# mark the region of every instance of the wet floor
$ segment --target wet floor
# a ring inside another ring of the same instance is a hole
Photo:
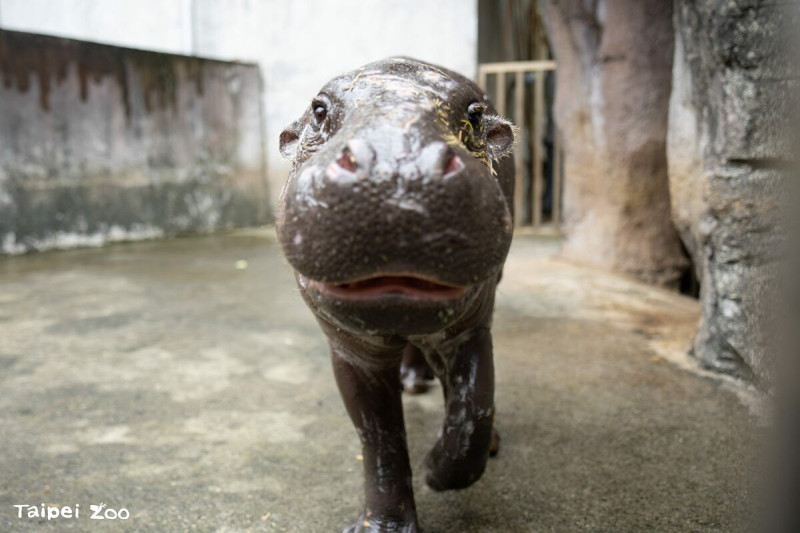
[[[331,373],[324,339],[298,295],[289,270],[268,231],[251,232],[0,259],[0,531],[245,531],[338,532],[359,514],[362,498],[358,440],[342,406]],[[466,491],[439,494],[423,486],[423,456],[435,439],[442,412],[440,390],[406,400],[407,423],[420,521],[426,533],[473,533],[547,531],[741,531],[753,496],[747,480],[760,430],[731,385],[690,372],[684,356],[699,314],[698,302],[624,278],[553,259],[558,240],[520,236],[515,242],[498,295],[495,326],[498,426],[503,440],[500,456],[492,460],[482,481]],[[45,519],[17,517],[18,505],[80,506],[80,517]],[[90,506],[102,503],[104,511],[127,509],[129,519],[92,520]]]

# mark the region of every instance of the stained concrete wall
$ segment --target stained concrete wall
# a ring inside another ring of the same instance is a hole
[[[477,69],[477,0],[312,0],[114,0],[0,0],[0,27],[16,29],[190,55],[254,62],[260,66],[265,81],[264,100],[268,173],[270,188],[275,200],[288,171],[288,166],[278,154],[278,137],[281,130],[300,115],[321,86],[332,76],[371,61],[392,55],[407,55],[442,65],[472,77]]]
[[[31,250],[101,244],[110,240],[139,238],[264,223],[270,219],[270,203],[264,172],[260,74],[256,66],[161,54],[17,32],[0,31],[0,253],[18,253]]]

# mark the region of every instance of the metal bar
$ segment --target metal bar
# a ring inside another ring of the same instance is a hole
[[[552,173],[553,171],[552,207],[552,216],[554,228],[558,231],[561,227],[561,203],[563,179],[560,135],[556,127],[554,138]]]
[[[555,70],[557,65],[555,61],[547,60],[538,60],[534,61],[497,62],[493,63],[482,63],[479,67],[488,73],[515,72],[520,71],[540,71]]]
[[[522,226],[523,206],[523,176],[522,139],[520,138],[514,151],[515,167],[514,212],[515,226]],[[519,136],[522,137],[523,133],[524,109],[524,92],[525,88],[524,79],[524,73],[520,71],[516,73],[515,79],[514,108],[515,122]]]
[[[532,226],[537,227],[541,226],[542,216],[542,191],[543,187],[542,164],[542,135],[544,100],[544,72],[537,72],[535,76],[534,87],[534,114],[532,138],[533,154],[533,159],[532,179],[533,177],[531,202],[532,212]]]
[[[496,86],[497,95],[496,96],[497,107],[497,111],[500,116],[505,116],[506,108],[506,79],[505,73],[501,73],[497,75]]]

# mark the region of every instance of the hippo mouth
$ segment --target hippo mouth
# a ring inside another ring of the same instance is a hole
[[[401,295],[417,298],[439,300],[450,300],[460,297],[468,290],[464,287],[455,286],[411,275],[381,275],[344,283],[337,284],[312,281],[310,284],[323,291],[340,297],[351,298],[370,298],[388,295]]]

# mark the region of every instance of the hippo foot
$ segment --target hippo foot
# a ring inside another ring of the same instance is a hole
[[[421,533],[415,516],[402,520],[383,518],[372,516],[368,518],[363,513],[354,524],[343,530],[343,533]]]
[[[427,365],[423,367],[415,366],[406,366],[405,364],[401,366],[400,376],[404,392],[411,395],[426,393],[430,387],[430,382],[434,379],[434,375]]]
[[[471,459],[464,457],[452,458],[445,450],[440,438],[425,459],[425,466],[427,470],[426,479],[426,484],[434,490],[439,491],[463,489],[470,486],[482,476],[485,466],[485,460],[478,459],[473,453]],[[495,457],[499,452],[501,438],[496,428],[492,427],[491,439],[488,451],[488,457]]]
[[[466,461],[452,458],[445,451],[441,440],[438,440],[425,459],[425,466],[427,471],[425,481],[430,488],[436,491],[456,490],[469,487],[481,477],[485,465],[471,464]]]

